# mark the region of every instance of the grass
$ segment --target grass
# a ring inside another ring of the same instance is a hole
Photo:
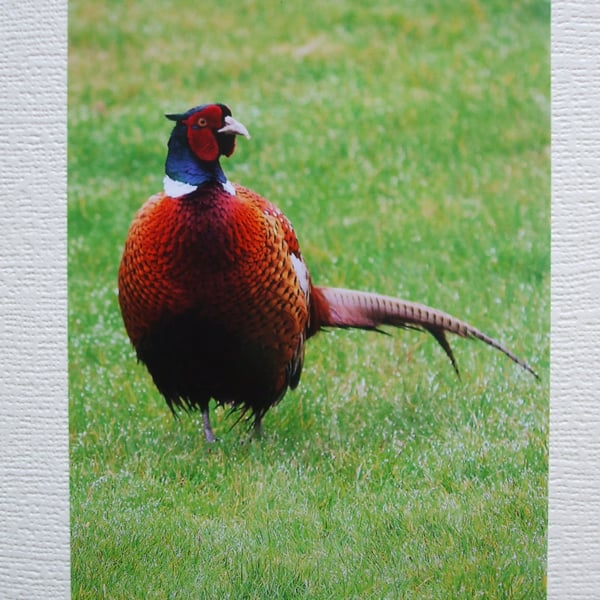
[[[72,553],[73,598],[544,598],[545,592],[548,434],[550,165],[549,160],[549,3],[541,0],[449,2],[311,2],[128,3],[71,1],[70,6],[69,115],[69,318]],[[541,385],[494,350],[472,341],[452,340],[463,377],[458,381],[435,341],[413,332],[392,332],[391,337],[359,332],[331,332],[309,341],[301,386],[265,417],[265,437],[249,442],[244,429],[218,409],[212,420],[220,443],[207,447],[197,415],[174,421],[126,339],[116,301],[116,274],[124,239],[135,209],[161,186],[169,123],[162,115],[209,101],[225,101],[252,134],[223,165],[228,175],[278,204],[293,222],[315,282],[378,291],[440,307],[498,337],[541,372]]]

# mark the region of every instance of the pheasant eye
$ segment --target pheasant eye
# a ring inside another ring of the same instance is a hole
[[[197,125],[201,127],[205,127],[207,125],[207,121],[204,117],[200,117],[197,121]]]

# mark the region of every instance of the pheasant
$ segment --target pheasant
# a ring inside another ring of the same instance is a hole
[[[313,285],[291,223],[277,207],[251,190],[228,181],[220,165],[219,157],[233,155],[237,136],[251,137],[225,104],[205,104],[179,114],[165,115],[175,123],[168,144],[163,191],[149,198],[135,216],[127,237],[118,274],[119,302],[124,324],[139,361],[144,363],[171,411],[200,409],[206,441],[216,440],[209,419],[209,401],[237,409],[252,419],[255,430],[259,432],[264,414],[298,384],[302,372],[306,340],[327,327],[378,330],[383,325],[428,331],[442,347],[458,374],[458,367],[445,333],[481,340],[500,351],[537,378],[536,371],[501,344],[470,325],[446,313],[424,305],[377,294]]]

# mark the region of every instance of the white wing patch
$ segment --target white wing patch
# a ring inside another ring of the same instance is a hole
[[[301,258],[292,253],[291,256],[292,263],[301,288],[303,291],[305,296],[308,297],[309,293],[309,288],[310,284],[308,271],[304,262]]]

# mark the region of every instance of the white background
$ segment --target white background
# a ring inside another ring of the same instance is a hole
[[[66,114],[67,4],[61,0],[0,0],[3,15],[0,21],[0,533],[0,598],[69,598],[70,559],[68,502],[66,224]],[[550,468],[550,505],[548,598],[600,598],[600,393],[600,326],[600,3],[596,0],[555,0],[552,4],[553,97],[552,344]]]

